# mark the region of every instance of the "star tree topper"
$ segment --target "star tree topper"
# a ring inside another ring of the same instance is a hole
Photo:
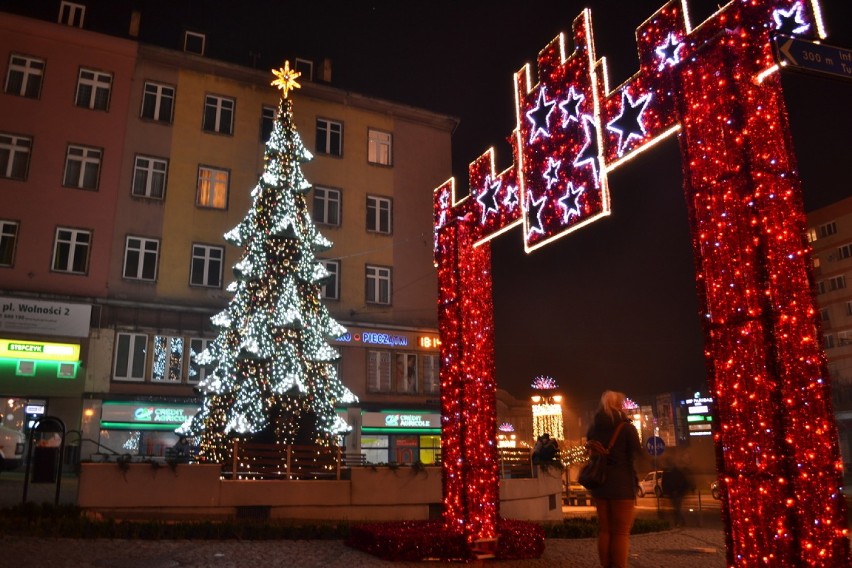
[[[287,99],[289,90],[294,89],[301,88],[301,84],[297,83],[296,79],[301,76],[301,73],[289,68],[289,61],[285,61],[284,68],[274,69],[271,72],[278,78],[271,82],[271,85],[276,87],[282,90],[283,97]]]

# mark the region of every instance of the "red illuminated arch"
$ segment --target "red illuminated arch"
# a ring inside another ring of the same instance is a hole
[[[667,135],[677,134],[683,159],[684,190],[697,269],[697,287],[703,321],[708,381],[716,401],[715,440],[719,473],[727,492],[723,503],[730,566],[846,566],[849,561],[845,503],[841,494],[842,472],[825,357],[821,347],[801,193],[780,81],[770,47],[776,32],[820,39],[824,34],[816,0],[734,0],[697,27],[690,25],[686,3],[671,0],[637,29],[640,70],[617,88],[608,87],[604,61],[595,56],[590,13],[585,11],[573,22],[570,54],[561,34],[539,53],[536,83],[526,66],[516,74],[516,121],[512,166],[497,173],[491,149],[470,165],[470,196],[457,201],[453,179],[435,190],[435,256],[438,269],[443,431],[444,525],[448,530],[463,533],[469,542],[496,538],[499,513],[492,313],[489,239],[510,228],[521,225],[528,252],[610,213],[607,173]]]

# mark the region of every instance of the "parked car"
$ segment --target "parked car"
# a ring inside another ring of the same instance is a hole
[[[711,483],[710,489],[712,497],[717,500],[721,500],[721,489],[717,480]]]
[[[656,470],[648,473],[644,478],[640,480],[638,493],[639,497],[643,497],[646,495],[652,494],[660,498],[663,494],[662,485],[663,470]]]

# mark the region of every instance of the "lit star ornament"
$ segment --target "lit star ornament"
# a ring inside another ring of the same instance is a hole
[[[487,176],[484,184],[483,191],[475,198],[482,208],[481,223],[484,224],[488,213],[490,212],[499,213],[499,206],[497,202],[496,196],[501,187],[501,180],[492,180],[490,176]]]
[[[647,94],[640,97],[634,102],[625,89],[622,93],[622,113],[608,124],[607,128],[612,131],[618,133],[619,139],[618,152],[619,156],[623,155],[625,149],[630,139],[635,138],[642,139],[645,135],[645,129],[641,117],[647,105],[651,99],[651,95]]]
[[[571,182],[569,182],[564,196],[558,200],[558,203],[563,210],[562,220],[563,224],[568,222],[572,216],[581,217],[582,211],[579,201],[581,196],[585,190],[584,186],[579,186],[575,188]]]
[[[773,12],[773,17],[777,31],[783,34],[790,35],[796,35],[804,32],[811,26],[804,20],[803,13],[803,5],[798,1],[793,7],[786,11],[778,9]]]
[[[680,56],[679,51],[683,48],[684,44],[678,40],[673,33],[669,33],[665,44],[658,46],[655,50],[656,53],[661,59],[658,70],[662,70],[666,65],[673,66],[680,62]]]
[[[284,98],[288,98],[288,92],[292,89],[301,88],[301,85],[295,80],[302,75],[300,72],[289,69],[289,61],[285,61],[284,68],[274,69],[271,71],[277,78],[270,84],[281,90]]]
[[[548,122],[555,105],[555,101],[546,101],[546,90],[543,85],[540,89],[536,107],[526,113],[528,119],[532,125],[532,131],[529,143],[533,143],[540,133],[546,137],[550,137]]]

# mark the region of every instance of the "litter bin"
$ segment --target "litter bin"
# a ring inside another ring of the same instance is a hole
[[[60,460],[60,448],[49,446],[38,446],[34,448],[33,458],[32,483],[56,483]]]

